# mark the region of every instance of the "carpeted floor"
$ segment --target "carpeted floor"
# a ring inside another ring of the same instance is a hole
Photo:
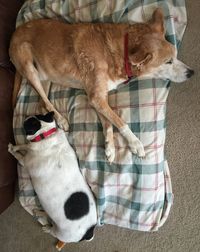
[[[170,94],[168,99],[166,151],[172,179],[173,189],[175,200],[169,218],[163,227],[157,233],[145,233],[128,230],[107,225],[96,230],[96,235],[93,241],[89,243],[83,242],[79,244],[68,244],[63,251],[72,252],[173,252],[199,252],[200,250],[200,159],[200,80],[200,20],[199,16],[200,8],[200,1],[196,0],[186,0],[188,15],[188,24],[179,55],[179,58],[192,67],[196,73],[191,80],[181,84],[172,84]],[[43,233],[38,223],[19,205],[17,199],[0,217],[0,252],[51,252],[56,251],[54,245],[55,239],[48,235]]]

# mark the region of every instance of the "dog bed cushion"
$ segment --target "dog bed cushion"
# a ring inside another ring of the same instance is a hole
[[[167,162],[165,158],[164,152],[166,121],[166,101],[170,85],[169,81],[152,79],[146,80],[133,79],[127,84],[121,84],[117,89],[109,92],[109,103],[113,110],[125,120],[144,145],[146,154],[145,158],[141,159],[131,153],[125,141],[115,128],[114,133],[116,152],[116,158],[111,165],[106,161],[104,145],[104,138],[101,124],[94,109],[89,104],[84,90],[67,89],[51,84],[48,96],[57,109],[69,120],[70,126],[68,137],[69,141],[76,151],[82,173],[90,186],[97,200],[98,224],[111,224],[140,231],[156,231],[164,223],[168,216],[173,200],[171,181]],[[149,20],[156,7],[162,7],[165,16],[166,38],[178,48],[186,26],[186,13],[184,0],[158,0],[148,0],[144,1],[134,0],[107,1],[103,0],[66,1],[60,0],[55,1],[49,0],[34,0],[25,2],[18,15],[17,26],[33,19],[44,18],[52,18],[62,20],[69,23],[80,22],[143,22]],[[41,113],[41,108],[38,95],[24,79],[19,94],[13,120],[14,133],[17,144],[22,144],[26,141],[22,126],[25,116]],[[33,209],[42,209],[34,190],[29,175],[25,167],[18,165],[19,185],[19,199],[23,207],[31,214]],[[43,217],[37,220],[45,225],[49,220]]]

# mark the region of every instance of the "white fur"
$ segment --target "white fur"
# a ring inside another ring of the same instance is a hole
[[[164,79],[168,79],[174,82],[178,82],[177,83],[186,81],[188,79],[187,75],[187,71],[191,69],[190,68],[182,62],[177,59],[178,58],[173,58],[172,63],[173,64],[163,64],[156,68],[152,69],[152,72],[146,75],[140,76],[142,77],[149,78]]]
[[[92,194],[79,169],[77,158],[74,151],[68,142],[63,130],[58,129],[57,132],[45,139],[39,142],[30,142],[28,145],[16,146],[9,145],[9,150],[28,170],[35,190],[39,198],[41,204],[44,209],[53,222],[53,227],[48,230],[55,237],[64,242],[78,242],[83,236],[89,228],[97,223],[96,205]],[[66,218],[64,211],[64,204],[71,194],[79,191],[86,193],[89,199],[89,213],[77,220],[70,220]],[[23,156],[17,151],[26,150],[26,154]],[[46,131],[47,126],[42,129]]]
[[[172,60],[172,64],[167,64],[165,63],[159,66],[160,67],[153,68],[151,72],[147,74],[142,74],[144,75],[139,76],[139,79],[147,79],[151,78],[160,79],[168,79],[174,82],[178,82],[177,83],[186,81],[188,79],[187,75],[187,71],[192,69],[175,57]],[[108,91],[110,91],[117,88],[118,85],[123,83],[123,82],[127,80],[123,79],[119,79],[115,81],[109,80],[108,79],[107,85]]]
[[[128,143],[128,144],[130,148],[133,153],[138,155],[140,157],[145,157],[145,153],[143,145],[139,139],[135,136],[128,126],[129,125],[125,125],[125,126],[119,129],[119,130],[122,135],[123,136],[127,139]]]
[[[108,91],[110,91],[117,88],[117,86],[125,81],[125,79],[119,79],[115,81],[109,80],[108,79],[107,85]]]

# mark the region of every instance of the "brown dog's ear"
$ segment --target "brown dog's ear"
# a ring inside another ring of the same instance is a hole
[[[131,53],[129,56],[129,60],[132,65],[141,66],[147,64],[152,58],[153,57],[151,53],[149,53],[144,50],[138,50],[134,53]]]
[[[165,32],[164,23],[164,17],[163,12],[161,8],[157,8],[153,13],[152,18],[150,21],[150,23],[154,31],[155,30],[157,32],[162,34],[163,36]]]

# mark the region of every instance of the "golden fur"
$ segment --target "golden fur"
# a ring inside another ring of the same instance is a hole
[[[124,137],[125,137],[132,152],[142,157],[145,155],[142,144],[128,128],[126,123],[111,109],[107,102],[109,86],[109,80],[114,82],[120,79],[126,80],[127,76],[124,65],[124,38],[127,33],[129,37],[128,46],[129,60],[133,72],[135,76],[141,76],[150,73],[155,68],[174,57],[175,51],[173,45],[166,41],[164,36],[163,15],[161,9],[156,9],[150,21],[143,24],[83,24],[67,24],[59,21],[46,19],[33,20],[19,27],[15,32],[12,38],[9,51],[11,59],[18,71],[14,91],[14,104],[20,84],[19,75],[25,77],[42,98],[48,111],[54,111],[58,124],[67,130],[67,123],[49,101],[41,85],[41,80],[48,80],[67,87],[78,88],[84,89],[87,93],[90,104],[95,108],[101,120],[104,131],[106,146],[106,156],[111,163],[114,158],[114,142],[113,137],[112,124],[116,126]],[[68,81],[66,79],[77,79],[76,83]]]

